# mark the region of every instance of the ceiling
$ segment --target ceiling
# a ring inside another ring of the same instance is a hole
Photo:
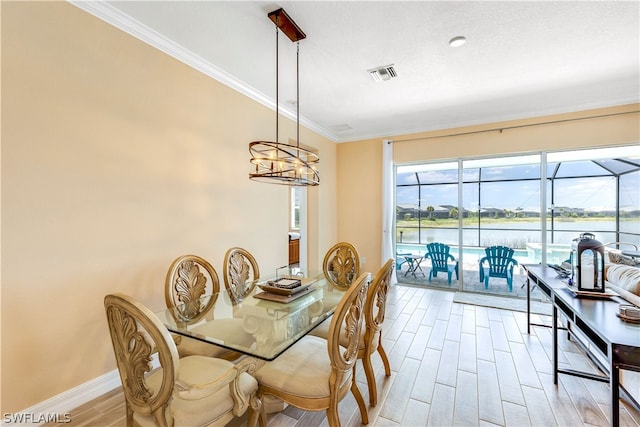
[[[334,141],[341,142],[545,115],[640,102],[640,1],[451,1],[373,2],[351,1],[289,1],[274,3],[259,1],[101,1],[86,2],[71,0],[74,4],[272,108],[275,103],[275,27],[266,14],[282,6],[308,37],[300,42],[300,105],[301,123]],[[295,119],[295,44],[280,34],[280,111]],[[398,77],[376,83],[367,70],[393,64]],[[457,36],[466,36],[467,44],[457,48],[449,47],[449,40]]]

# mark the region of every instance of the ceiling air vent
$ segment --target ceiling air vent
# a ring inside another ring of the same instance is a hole
[[[349,124],[338,124],[330,126],[330,129],[335,132],[345,132],[353,129],[352,128]]]
[[[389,65],[368,70],[370,75],[374,81],[386,81],[391,79],[397,77],[397,73],[392,64]]]

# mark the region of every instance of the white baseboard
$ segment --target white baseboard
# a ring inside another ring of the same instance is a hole
[[[68,414],[74,409],[84,404],[121,386],[121,382],[118,370],[117,369],[103,375],[64,392],[24,410],[17,414],[4,414],[0,425],[9,427],[16,426],[39,425],[47,422],[46,418],[58,416],[60,420],[64,420],[64,414]],[[8,420],[8,416],[14,416]],[[41,423],[36,421],[41,419]]]
[[[121,386],[120,372],[116,369],[101,376],[82,384],[15,414],[2,414],[2,418],[0,421],[0,426],[4,427],[23,426],[33,426],[51,422],[47,417],[59,417],[57,423],[63,422],[73,409],[77,408]],[[160,367],[158,353],[151,355],[151,370]]]

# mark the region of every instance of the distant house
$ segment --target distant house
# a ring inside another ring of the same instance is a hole
[[[419,206],[415,204],[398,204],[396,207],[396,220],[439,219],[445,219],[450,218],[451,209],[456,209],[456,206],[448,205],[440,206],[438,205],[434,206],[430,205],[424,206]]]
[[[503,209],[495,208],[482,208],[480,211],[480,217],[483,218],[498,218],[505,217],[505,213]]]
[[[417,219],[418,215],[419,209],[417,204],[397,204],[396,207],[396,220],[404,220]]]

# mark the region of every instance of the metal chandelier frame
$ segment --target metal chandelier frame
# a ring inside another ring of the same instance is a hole
[[[249,150],[252,157],[250,161],[255,167],[255,171],[248,174],[251,180],[268,183],[292,186],[318,186],[320,181],[318,169],[319,156],[315,153],[299,146],[300,139],[299,134],[300,123],[299,110],[299,41],[307,37],[304,33],[281,7],[267,15],[273,21],[276,27],[276,141],[254,141],[249,144]],[[279,142],[279,54],[278,31],[284,32],[292,42],[296,42],[296,145],[285,144]]]

